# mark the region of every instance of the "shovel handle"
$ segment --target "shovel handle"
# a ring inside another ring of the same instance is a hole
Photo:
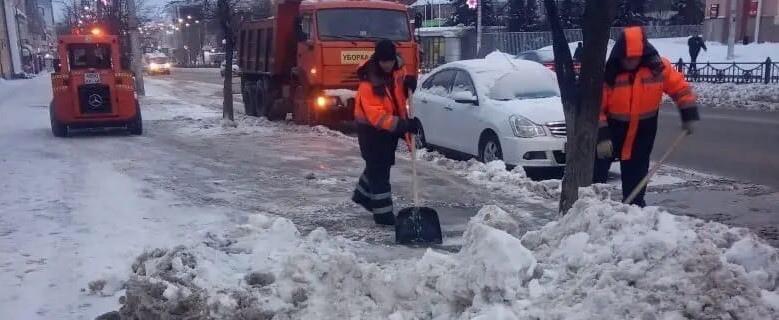
[[[418,191],[417,171],[416,164],[416,152],[415,133],[410,133],[406,135],[406,136],[409,141],[410,150],[411,154],[410,154],[412,166],[412,192],[413,196],[414,206],[418,208],[420,207]],[[411,99],[407,99],[407,117],[410,118],[413,113],[413,104],[411,103]],[[409,89],[407,97],[411,98],[413,92]]]
[[[633,202],[643,188],[647,185],[649,181],[655,174],[677,147],[680,145],[684,138],[690,134],[688,130],[683,130],[675,139],[671,146],[666,151],[661,158],[649,172],[632,191],[629,195],[622,203],[629,204]]]
[[[414,205],[416,208],[420,207],[419,201],[418,188],[417,174],[416,161],[416,152],[415,139],[412,134],[411,141],[411,151],[412,173],[412,189]]]

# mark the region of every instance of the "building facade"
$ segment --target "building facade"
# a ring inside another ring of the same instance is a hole
[[[46,60],[50,61],[53,56],[56,35],[53,16],[52,0],[1,0],[0,5],[0,58],[0,76],[7,79],[21,76],[25,74],[41,72],[47,68]]]
[[[748,42],[779,42],[779,0],[706,0],[704,27],[704,37],[708,40],[712,41],[727,42],[730,25],[730,11],[731,1],[736,1],[736,6],[735,20],[736,28],[736,41],[741,42],[746,40]],[[758,21],[760,25],[756,32],[756,28]]]
[[[7,20],[5,12],[5,2],[0,5],[0,78],[4,79],[8,79],[12,77],[13,73],[13,65],[10,49],[11,51],[10,41],[8,37],[7,24]]]

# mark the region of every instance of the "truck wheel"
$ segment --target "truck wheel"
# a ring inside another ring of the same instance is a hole
[[[244,109],[247,116],[257,116],[258,114],[257,110],[256,89],[256,82],[242,79],[242,84],[241,88],[244,105]]]
[[[293,104],[293,119],[296,124],[303,125],[310,125],[311,123],[310,111],[305,101],[305,94],[302,87],[297,87],[295,91],[295,97],[292,102]]]
[[[279,98],[281,99],[276,99],[274,104],[270,109],[266,111],[267,113],[267,118],[272,121],[278,121],[286,119],[287,110],[289,110],[291,101],[287,99]]]
[[[256,82],[254,87],[255,89],[254,95],[256,110],[257,115],[263,117],[270,118],[269,112],[273,107],[271,103],[272,99],[269,99],[269,93],[267,89],[265,80],[261,79]]]
[[[58,137],[67,137],[68,133],[68,129],[67,126],[60,122],[55,118],[54,112],[53,101],[50,105],[50,115],[51,129],[53,136]]]
[[[141,111],[137,101],[136,102],[136,116],[127,126],[128,130],[131,135],[142,135],[143,131],[142,118]]]

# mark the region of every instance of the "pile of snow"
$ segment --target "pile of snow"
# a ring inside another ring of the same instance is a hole
[[[720,84],[704,83],[691,83],[697,96],[699,105],[715,108],[732,109],[740,109],[762,111],[779,111],[779,85],[775,84],[742,84],[724,83]]]
[[[615,203],[586,199],[577,203],[568,215],[537,230],[519,236],[515,217],[527,212],[508,213],[494,206],[485,207],[468,225],[461,252],[445,253],[429,250],[418,260],[400,260],[381,265],[364,262],[352,254],[348,241],[330,236],[321,228],[303,237],[287,219],[255,215],[247,223],[222,236],[207,234],[201,244],[185,247],[149,250],[135,261],[120,314],[129,318],[164,318],[171,315],[192,319],[232,319],[236,318],[285,319],[557,319],[669,319],[702,318],[769,319],[779,311],[779,252],[748,231],[686,217],[675,216],[655,208],[642,209]]]
[[[480,185],[488,189],[523,198],[529,201],[535,198],[539,200],[549,200],[559,197],[561,185],[561,180],[532,181],[526,174],[522,167],[518,166],[508,171],[504,162],[500,161],[494,161],[486,164],[474,159],[463,161],[451,159],[435,151],[425,149],[417,151],[417,157],[438,169],[444,170],[449,174],[465,178],[475,184]],[[600,193],[600,191],[589,187],[587,192],[594,193]]]
[[[768,56],[774,61],[779,60],[779,43],[766,43],[742,45],[743,44],[737,44],[734,49],[734,59],[727,59],[727,45],[718,42],[710,41],[706,41],[707,51],[701,51],[697,59],[698,63],[731,61],[742,62],[764,62]],[[680,58],[687,62],[690,62],[689,49],[687,42],[689,38],[685,37],[678,37],[674,38],[659,38],[649,39],[649,41],[658,51],[662,56],[667,58],[672,62],[677,62]],[[552,46],[548,46],[536,50],[543,55],[551,55],[553,60]],[[574,53],[578,42],[571,42],[569,45],[570,53]],[[612,40],[608,43],[606,56],[607,58],[615,42]]]
[[[451,3],[451,0],[417,0],[417,1],[411,4],[410,7],[414,7],[432,5],[446,5]]]
[[[737,44],[734,49],[734,59],[727,59],[727,45],[722,43],[711,41],[706,41],[707,51],[701,51],[697,60],[699,63],[704,62],[720,62],[725,61],[748,62],[764,62],[768,56],[775,62],[779,58],[779,43],[763,43],[757,44],[753,43],[747,45]],[[687,44],[688,37],[679,37],[677,38],[669,38],[649,39],[649,41],[659,52],[663,56],[674,62],[678,61],[680,58],[688,62],[690,61],[689,48]]]

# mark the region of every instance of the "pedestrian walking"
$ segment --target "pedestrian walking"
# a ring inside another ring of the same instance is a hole
[[[602,107],[600,113],[597,152],[594,174],[594,183],[605,183],[611,163],[618,157],[620,161],[623,197],[625,199],[648,172],[650,157],[653,148],[658,122],[658,113],[663,93],[668,94],[674,101],[680,111],[683,129],[689,134],[693,132],[693,123],[699,119],[696,103],[696,97],[681,73],[676,70],[667,59],[661,57],[655,48],[647,41],[642,28],[638,27],[625,28],[612,50],[605,69]],[[645,186],[631,203],[642,207],[646,205],[644,200]]]
[[[395,220],[390,181],[390,170],[395,161],[395,153],[399,139],[407,133],[416,132],[418,125],[408,118],[406,105],[407,95],[415,90],[416,82],[413,78],[407,78],[401,61],[398,57],[394,43],[388,40],[381,40],[376,44],[374,53],[370,59],[358,68],[359,85],[355,100],[355,118],[361,155],[365,162],[365,169],[360,177],[353,195],[352,200],[372,213],[375,223],[383,225],[395,225]]]
[[[695,74],[697,71],[696,61],[701,49],[707,52],[707,48],[703,39],[699,34],[695,34],[697,35],[691,36],[688,40],[688,45],[690,57],[691,58],[690,69]]]

